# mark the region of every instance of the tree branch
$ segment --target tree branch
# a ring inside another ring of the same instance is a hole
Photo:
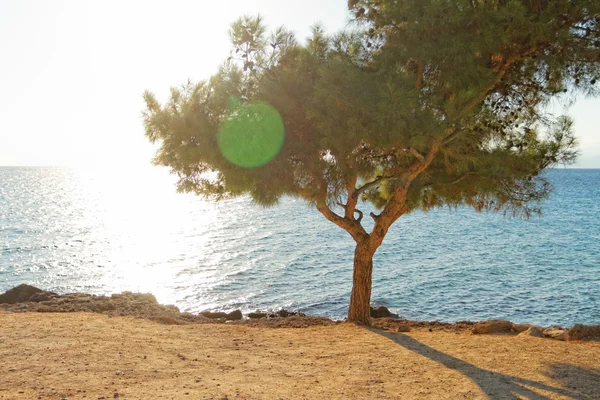
[[[411,147],[409,150],[420,162],[424,162],[425,160],[424,156],[421,154],[415,149]]]
[[[537,50],[535,47],[527,50],[520,54],[512,56],[505,61],[500,67],[497,74],[485,88],[450,120],[454,121],[458,120],[463,117],[467,114],[482,101],[483,101],[490,91],[495,86],[500,82],[507,72],[510,67],[517,61],[521,58],[533,53]]]
[[[413,180],[429,166],[441,148],[441,143],[437,141],[433,142],[427,155],[420,161],[413,163],[402,177],[403,181],[401,186],[397,187],[384,209],[378,216],[372,216],[375,221],[375,225],[370,235],[372,244],[376,249],[381,243],[389,228],[401,215],[407,211],[406,200],[408,191]]]
[[[355,220],[353,216],[349,218],[342,217],[331,210],[327,204],[326,205],[325,197],[321,197],[317,202],[317,210],[323,214],[326,218],[349,233],[356,242],[361,242],[369,238],[369,236],[360,223],[362,216],[362,212],[359,211],[359,219]]]
[[[416,85],[415,85],[417,90],[420,90],[422,86],[423,77],[424,71],[424,65],[423,61],[418,61],[417,68],[417,74]]]
[[[450,141],[459,133],[453,125],[447,131],[445,136],[438,141],[433,142],[427,156],[419,158],[413,151],[413,149],[409,149],[413,155],[418,158],[418,162],[411,165],[408,170],[403,176],[403,184],[395,190],[394,194],[381,213],[375,218],[375,225],[371,234],[371,239],[377,247],[380,244],[392,223],[396,221],[406,210],[406,197],[410,186],[416,177],[420,175],[431,163],[442,146],[446,144]],[[452,122],[456,121],[466,115],[482,101],[483,101],[488,94],[502,79],[513,64],[521,58],[536,51],[534,47],[520,54],[510,57],[499,67],[498,72],[486,87],[451,119]]]
[[[326,203],[324,199],[320,199],[317,203],[317,208],[327,219],[343,229],[348,230],[349,226],[348,222],[344,218],[332,211]]]
[[[456,121],[468,114],[475,107],[484,100],[489,93],[502,79],[506,74],[512,65],[521,58],[533,53],[537,50],[534,46],[520,54],[512,56],[506,60],[499,69],[498,72],[494,78],[481,92],[453,117],[451,119],[452,122]],[[447,144],[453,140],[461,131],[455,129],[454,126],[447,130],[447,134],[443,137],[441,142],[442,146]]]
[[[359,214],[359,216],[356,220],[356,222],[358,222],[360,224],[362,220],[364,215],[362,211],[358,209],[355,209],[354,212]]]
[[[447,185],[453,185],[458,183],[465,179],[467,176],[472,175],[474,174],[472,173],[467,173],[465,174],[464,174],[460,177],[451,182],[446,183],[442,183],[440,184]]]
[[[435,156],[439,151],[441,147],[441,143],[434,140],[428,153],[425,157],[422,156],[423,159],[418,162],[420,163],[413,164],[410,166],[408,171],[406,175],[406,184],[408,185],[422,172],[430,165],[433,160]]]
[[[474,172],[467,172],[456,179],[452,181],[448,182],[439,182],[426,185],[426,187],[429,187],[441,185],[453,185],[458,183],[465,179],[467,176],[474,175],[478,175]]]
[[[345,217],[347,218],[354,219],[354,213],[358,198],[353,196],[353,193],[355,189],[357,181],[357,177],[354,174],[350,179],[346,181],[347,201],[345,208]]]
[[[363,185],[363,186],[357,189],[352,193],[352,197],[357,200],[360,195],[361,194],[365,191],[373,187],[378,185],[381,181],[387,180],[394,179],[394,177],[388,176],[381,176],[376,179]]]
[[[442,146],[444,146],[452,141],[460,132],[460,130],[456,130],[453,126],[452,128],[448,129],[446,133],[446,134],[442,140]]]
[[[411,147],[409,151],[416,157],[418,161],[412,164],[402,176],[403,182],[395,190],[391,198],[386,205],[383,211],[378,215],[370,214],[375,221],[375,225],[370,235],[371,245],[377,248],[381,243],[390,226],[408,209],[406,203],[408,191],[414,179],[427,169],[441,148],[448,143],[458,135],[460,131],[456,129],[453,123],[466,115],[482,102],[489,93],[502,79],[506,74],[511,66],[521,58],[536,51],[535,47],[516,55],[510,57],[500,65],[496,74],[486,87],[452,117],[450,119],[451,126],[442,138],[433,142],[426,156],[424,156]],[[364,185],[360,188],[354,191],[353,196],[357,196],[361,193],[376,185],[383,180],[391,178],[387,177],[380,177],[375,180]],[[456,184],[465,177],[460,177]]]

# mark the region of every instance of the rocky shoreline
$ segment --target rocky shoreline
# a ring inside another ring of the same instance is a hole
[[[206,311],[196,314],[180,311],[175,305],[160,305],[152,294],[146,294],[127,292],[105,296],[80,293],[60,294],[41,290],[33,286],[22,284],[0,295],[0,312],[9,313],[36,312],[48,313],[83,312],[99,313],[113,317],[120,316],[142,318],[163,324],[176,325],[199,324],[238,324],[253,327],[294,328],[334,325],[341,323],[324,317],[307,316],[302,313],[285,310],[280,310],[272,312],[260,311],[244,315],[238,310],[229,313]],[[478,322],[464,321],[449,323],[434,321],[414,321],[399,319],[383,306],[371,310],[374,328],[397,332],[408,332],[412,329],[427,329],[431,331],[450,331],[459,332],[470,331],[474,334],[516,334],[526,336],[542,337],[565,341],[570,340],[600,340],[600,325],[589,326],[577,324],[570,328],[555,326],[546,328],[527,324],[517,324],[502,320],[495,320]]]
[[[322,317],[307,316],[301,313],[284,310],[273,312],[261,312],[251,313],[245,316],[238,310],[229,313],[205,311],[198,314],[181,312],[177,306],[159,304],[154,295],[148,294],[125,292],[108,296],[79,293],[59,294],[42,290],[33,286],[22,284],[0,295],[0,312],[16,313],[29,312],[54,313],[77,312],[87,312],[103,314],[113,317],[123,316],[141,318],[168,325],[209,324],[227,323],[266,327],[303,327],[325,325],[334,325],[341,322]]]

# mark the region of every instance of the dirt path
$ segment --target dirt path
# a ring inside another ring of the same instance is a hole
[[[528,337],[479,335],[450,332],[415,330],[405,334],[371,330],[346,324],[295,329],[255,328],[225,324],[195,325],[163,325],[139,319],[82,313],[26,313],[22,314],[0,314],[0,399],[323,399],[600,399],[600,342],[575,343]]]

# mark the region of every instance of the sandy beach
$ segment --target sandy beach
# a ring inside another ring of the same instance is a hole
[[[433,330],[416,328],[407,333],[390,332],[346,324],[300,328],[269,328],[222,324],[167,325],[131,317],[117,317],[88,313],[1,313],[0,321],[0,399],[367,399],[600,399],[600,342],[565,341],[512,335],[473,335],[467,330]]]

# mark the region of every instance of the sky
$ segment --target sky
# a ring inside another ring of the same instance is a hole
[[[197,81],[210,77],[229,53],[228,27],[238,16],[261,14],[270,27],[285,26],[294,31],[301,40],[308,36],[310,27],[320,21],[331,32],[344,28],[349,20],[345,0],[223,0],[219,1],[191,0],[156,1],[152,0],[0,0],[0,165],[86,165],[123,169],[149,166],[155,148],[145,139],[141,115],[144,108],[142,93],[147,89],[164,99],[170,88],[190,80]],[[577,167],[600,168],[600,99],[578,100],[567,112],[576,120],[575,128],[581,144],[581,155]]]

